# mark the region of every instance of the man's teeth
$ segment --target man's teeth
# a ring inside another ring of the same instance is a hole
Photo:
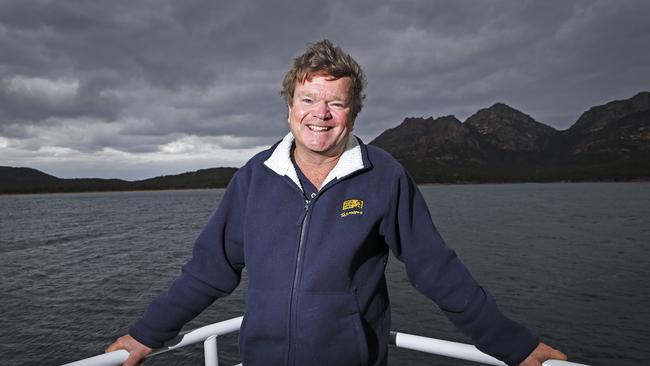
[[[324,126],[320,126],[308,125],[308,128],[313,131],[319,132],[323,131],[327,131],[331,129],[331,127]]]

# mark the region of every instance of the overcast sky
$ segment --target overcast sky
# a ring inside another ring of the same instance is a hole
[[[463,120],[480,109],[501,101],[559,130],[567,129],[589,107],[650,90],[650,1],[521,1],[458,1],[403,0],[389,1],[132,1],[57,1],[1,0],[0,5],[0,165],[33,167],[60,177],[91,177],[139,179],[218,166],[240,166],[251,156],[279,139],[288,131],[285,107],[279,95],[281,81],[292,59],[303,51],[307,43],[327,38],[348,51],[365,69],[369,82],[365,107],[357,118],[355,133],[367,142],[410,116],[435,117],[452,114]]]

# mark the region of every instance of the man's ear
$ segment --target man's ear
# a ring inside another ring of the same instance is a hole
[[[290,123],[291,110],[291,106],[289,105],[286,107],[288,108],[287,117],[287,122]]]

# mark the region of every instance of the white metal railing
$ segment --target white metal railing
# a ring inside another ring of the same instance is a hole
[[[502,362],[480,351],[475,347],[471,345],[397,332],[391,332],[391,343],[397,347],[417,351],[490,365],[506,365]],[[204,342],[204,352],[205,366],[218,366],[217,337],[239,331],[243,317],[237,317],[195,329],[185,334],[178,341],[172,345],[156,350],[146,357],[150,357],[176,349],[201,342]],[[128,352],[124,350],[120,350],[68,363],[62,366],[120,366],[128,357]],[[544,366],[588,366],[583,364],[557,360],[550,360],[543,363]]]
[[[420,336],[397,332],[391,332],[391,341],[396,347],[438,355],[490,365],[506,365],[505,363],[497,359],[482,352],[472,345]],[[565,361],[557,360],[549,360],[543,363],[544,366],[587,366],[587,365]]]
[[[215,323],[193,330],[183,335],[182,338],[175,343],[157,350],[148,355],[146,358],[168,352],[172,350],[202,342],[204,343],[204,357],[206,366],[218,366],[217,347],[217,337],[223,335],[235,332],[240,329],[243,317],[238,317]],[[117,366],[122,364],[128,357],[128,352],[124,350],[118,350],[69,363],[62,366]]]

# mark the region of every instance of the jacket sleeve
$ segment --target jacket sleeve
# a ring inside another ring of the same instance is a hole
[[[195,242],[191,259],[182,268],[181,275],[175,279],[168,290],[154,299],[148,307],[143,316],[130,327],[129,334],[141,343],[152,348],[160,348],[167,341],[175,337],[184,325],[195,317],[216,299],[230,294],[239,284],[244,263],[242,243],[243,239],[243,213],[246,203],[246,188],[239,170],[231,180],[223,196],[217,209],[212,215]]]
[[[436,303],[457,328],[470,337],[478,349],[511,365],[516,365],[528,356],[539,343],[538,337],[525,327],[503,315],[498,309],[495,301],[487,291],[477,284],[453,250],[447,247],[434,225],[423,197],[410,177],[404,172],[393,184],[393,197],[392,206],[383,223],[384,238],[396,257],[404,262],[409,280],[415,288]]]

